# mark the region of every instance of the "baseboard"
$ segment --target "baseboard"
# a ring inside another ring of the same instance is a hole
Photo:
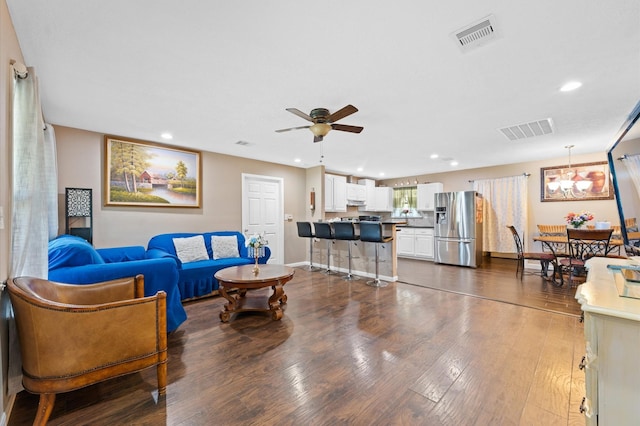
[[[352,270],[350,274],[364,278],[368,278],[375,279],[375,274],[356,270]],[[394,282],[398,280],[398,276],[397,275],[393,277],[379,274],[379,279],[383,281]],[[348,272],[348,268],[338,267],[332,266],[331,270],[337,272],[342,273],[346,275]],[[313,266],[322,269],[326,269],[328,265],[320,263],[314,263]],[[304,262],[300,263],[295,264],[301,266],[309,266],[309,262]]]

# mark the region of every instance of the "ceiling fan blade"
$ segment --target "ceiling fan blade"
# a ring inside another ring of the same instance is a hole
[[[296,108],[286,108],[286,110],[308,121],[313,122],[313,119],[307,114],[301,111]]]
[[[314,143],[323,141],[323,136],[314,136]]]
[[[347,105],[341,109],[331,114],[327,119],[328,122],[331,123],[335,122],[354,113],[358,111],[358,109],[352,105]]]
[[[293,130],[303,129],[307,129],[312,126],[300,126],[298,127],[288,128],[276,130],[274,131],[278,132],[285,132]]]
[[[331,126],[333,130],[346,131],[346,132],[359,133],[363,130],[363,127],[359,126],[355,126],[340,124],[332,124]]]

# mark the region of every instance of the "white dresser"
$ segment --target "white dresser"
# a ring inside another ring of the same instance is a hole
[[[640,264],[639,259],[629,260],[601,258],[592,258],[587,262],[588,272],[587,282],[577,288],[576,298],[583,309],[586,347],[585,356],[580,366],[585,372],[585,395],[581,408],[585,415],[587,425],[640,425],[640,299],[620,297],[616,285],[621,285],[624,280],[621,274],[613,274],[606,266],[612,264],[621,265]]]

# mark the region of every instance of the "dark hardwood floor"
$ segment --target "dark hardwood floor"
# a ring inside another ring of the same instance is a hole
[[[584,419],[578,409],[584,390],[584,374],[577,366],[584,352],[583,329],[576,316],[508,303],[397,282],[385,288],[370,288],[361,281],[350,282],[297,268],[295,278],[284,287],[289,298],[281,322],[259,314],[241,314],[224,324],[217,317],[225,301],[218,296],[186,303],[189,320],[169,336],[169,383],[166,397],[157,399],[155,368],[76,391],[58,396],[49,425],[407,425],[584,425]],[[419,270],[432,281],[452,282],[477,280],[483,286],[519,287],[515,294],[536,293],[540,282],[514,280],[514,262],[493,261],[481,269],[435,267],[427,262]],[[17,397],[8,425],[29,425],[34,419],[38,397],[21,391]],[[542,297],[551,301],[559,295],[553,291]]]
[[[476,269],[441,264],[437,265],[426,261],[401,258],[398,259],[398,279],[403,282],[421,286],[500,301],[540,309],[580,316],[581,312],[580,307],[574,297],[576,290],[566,282],[561,286],[555,285],[551,282],[542,278],[538,275],[526,274],[521,278],[515,275],[517,265],[515,259],[493,258],[485,257],[482,264]],[[506,272],[511,269],[511,276]]]

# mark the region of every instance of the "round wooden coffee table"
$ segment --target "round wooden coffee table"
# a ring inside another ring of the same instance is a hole
[[[259,312],[267,312],[271,314],[273,320],[281,320],[283,313],[281,305],[286,303],[287,299],[283,288],[284,284],[291,280],[294,274],[294,268],[282,265],[260,264],[258,273],[254,273],[254,265],[247,265],[231,267],[220,270],[214,275],[220,285],[219,292],[228,301],[220,313],[221,322],[228,322],[232,313],[252,311]],[[269,287],[273,288],[273,293],[268,299],[266,308],[264,298],[252,297],[247,297],[247,290],[264,288]],[[238,295],[228,295],[227,290],[232,288],[238,288]]]

